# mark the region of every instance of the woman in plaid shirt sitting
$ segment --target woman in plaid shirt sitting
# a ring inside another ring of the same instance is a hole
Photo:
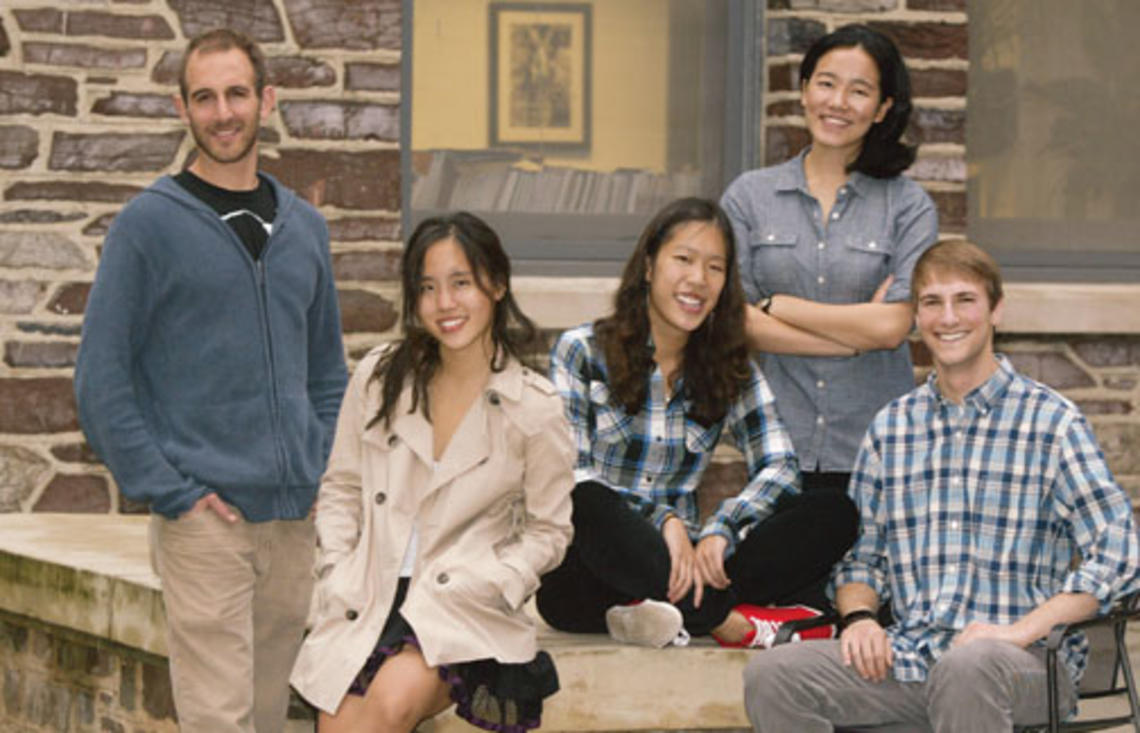
[[[544,577],[536,599],[540,614],[554,628],[578,633],[608,632],[619,641],[659,647],[711,633],[722,645],[768,646],[780,621],[817,612],[808,607],[768,608],[770,604],[824,603],[818,582],[854,541],[858,518],[849,498],[838,494],[802,494],[797,460],[764,377],[749,356],[744,329],[744,301],[737,269],[733,231],[722,209],[713,201],[686,197],[668,205],[648,224],[625,268],[612,315],[563,333],[551,355],[551,377],[562,396],[577,448],[573,510],[574,540],[562,565]],[[729,435],[746,461],[749,481],[737,495],[726,499],[701,523],[698,508],[698,484],[723,433]]]

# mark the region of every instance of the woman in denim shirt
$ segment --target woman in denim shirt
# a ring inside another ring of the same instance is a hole
[[[805,55],[800,68],[802,106],[812,145],[784,164],[745,173],[731,184],[721,200],[735,231],[747,306],[746,332],[751,348],[765,353],[764,369],[802,465],[805,491],[826,489],[844,491],[859,443],[874,414],[886,403],[915,386],[906,337],[914,320],[908,294],[913,263],[937,239],[937,213],[930,198],[919,185],[900,174],[914,161],[915,149],[900,142],[911,112],[909,75],[897,48],[888,37],[863,25],[847,25],[818,40]]]

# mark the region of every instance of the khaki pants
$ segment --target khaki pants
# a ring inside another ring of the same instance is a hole
[[[150,529],[151,559],[162,581],[168,631],[167,639],[174,699],[181,730],[196,733],[277,733],[284,728],[289,698],[288,678],[302,638],[313,585],[312,570],[315,536],[312,520],[227,523],[210,509],[171,520],[152,514]]]

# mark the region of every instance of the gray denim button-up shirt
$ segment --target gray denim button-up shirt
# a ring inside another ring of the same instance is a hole
[[[908,302],[912,269],[920,254],[937,240],[938,220],[933,201],[919,185],[902,175],[880,180],[855,171],[840,189],[827,222],[821,222],[821,206],[808,189],[803,164],[805,152],[779,165],[744,173],[729,186],[721,200],[734,228],[742,282],[749,302],[756,302],[764,292],[789,294],[819,302],[837,304],[867,302],[888,274],[895,278],[886,295],[887,302]],[[762,364],[804,471],[851,471],[860,441],[874,416],[888,401],[914,388],[913,370],[907,342],[895,349],[866,352],[854,357],[814,357],[766,354]]]

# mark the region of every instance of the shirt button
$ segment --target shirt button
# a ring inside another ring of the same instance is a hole
[[[955,432],[955,437],[960,440],[963,439],[964,435],[963,431],[959,430]]]
[[[644,476],[644,481],[645,483],[649,483],[651,482],[653,477],[651,475],[648,475]]]
[[[820,425],[824,425],[826,421],[825,417],[823,416],[818,416],[816,420],[817,424]]]
[[[355,609],[350,609],[345,612],[345,616],[347,620],[351,621],[355,621],[358,617],[358,613]]]
[[[816,385],[818,389],[824,389],[825,385],[826,385],[825,381],[821,379],[817,381]]]
[[[826,278],[823,276],[819,276],[817,279],[818,283],[822,285],[826,282]]]
[[[833,220],[837,220],[840,216],[839,212],[833,212],[831,216],[832,221]]]
[[[449,575],[445,572],[441,572],[436,579],[438,584],[443,585],[447,584],[449,581]]]
[[[655,440],[658,442],[660,442],[663,440],[662,436],[655,436]]]
[[[950,481],[951,485],[957,486],[959,483],[959,477],[957,476],[951,476]]]
[[[951,521],[949,526],[953,530],[958,530],[960,526],[959,522],[955,520],[956,521]]]
[[[877,247],[877,243],[874,241],[872,241],[868,243],[868,247],[872,249],[874,249]]]
[[[824,250],[826,247],[826,243],[822,241],[820,241],[817,246],[819,250]]]
[[[382,492],[377,493],[374,499],[375,503],[378,505],[384,504],[386,500],[386,495]]]
[[[772,242],[770,241],[774,241],[775,237],[773,234],[768,234],[766,240]]]

